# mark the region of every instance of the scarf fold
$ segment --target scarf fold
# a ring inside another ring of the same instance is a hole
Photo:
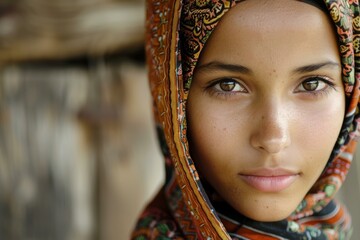
[[[162,151],[165,157],[166,177],[164,188],[159,192],[158,198],[147,207],[140,219],[133,234],[133,239],[303,239],[349,239],[351,232],[351,219],[345,207],[333,200],[334,196],[344,181],[350,167],[358,136],[360,71],[359,67],[360,45],[360,29],[359,0],[325,0],[322,9],[330,16],[337,33],[339,49],[342,65],[342,76],[346,98],[346,114],[340,134],[326,167],[318,180],[293,213],[283,221],[267,223],[254,221],[241,215],[224,202],[210,201],[189,153],[187,137],[187,129],[185,113],[187,96],[191,84],[193,72],[201,52],[208,38],[222,17],[240,1],[228,0],[148,0],[147,5],[147,36],[146,49],[150,83],[154,106],[154,110]]]

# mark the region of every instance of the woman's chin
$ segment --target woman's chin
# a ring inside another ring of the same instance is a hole
[[[270,202],[268,201],[257,201],[252,204],[247,203],[246,205],[242,206],[236,206],[234,207],[238,212],[247,217],[253,220],[261,222],[274,222],[283,220],[288,218],[293,212],[297,208],[297,204],[294,204],[295,200],[290,200],[286,202],[281,202],[274,200]]]

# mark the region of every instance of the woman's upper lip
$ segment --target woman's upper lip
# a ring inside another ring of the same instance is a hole
[[[301,172],[292,169],[284,168],[256,168],[258,169],[247,170],[243,172],[240,172],[239,175],[250,176],[269,177],[283,176],[294,175],[299,175],[300,173]]]

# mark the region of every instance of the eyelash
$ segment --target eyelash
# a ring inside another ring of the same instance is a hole
[[[301,93],[310,95],[312,97],[316,98],[329,94],[331,89],[336,90],[335,84],[329,77],[320,75],[314,75],[316,76],[311,76],[305,77],[305,80],[301,81],[301,82],[296,88],[300,87],[303,83],[308,82],[315,80],[316,80],[325,84],[326,85],[323,89],[310,91],[304,91],[294,92],[297,93]]]
[[[222,97],[227,98],[231,97],[231,96],[239,94],[241,92],[223,91],[219,91],[215,89],[215,86],[223,82],[233,82],[236,84],[242,85],[241,86],[242,88],[246,89],[243,85],[244,84],[239,83],[239,81],[233,78],[229,77],[230,78],[223,78],[212,81],[205,87],[205,91],[207,91],[210,95],[218,97]]]
[[[314,76],[308,76],[298,84],[296,88],[298,88],[304,83],[316,80],[316,81],[324,83],[326,85],[323,89],[310,91],[300,91],[294,93],[299,93],[306,94],[312,97],[317,98],[328,94],[332,88],[333,89],[336,90],[334,82],[329,78],[330,77],[320,75],[316,75]],[[228,91],[220,91],[215,89],[215,86],[223,82],[233,82],[234,84],[238,84],[248,92],[247,88],[241,83],[237,80],[233,78],[229,77],[230,78],[223,78],[212,81],[205,87],[205,89],[209,94],[214,95],[217,97],[221,97],[228,98],[238,94],[243,93],[244,92],[234,91],[236,92]]]

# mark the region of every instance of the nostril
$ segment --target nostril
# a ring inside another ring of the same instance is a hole
[[[265,132],[261,131],[251,136],[250,142],[252,146],[256,149],[272,154],[278,153],[289,146],[290,144],[290,137],[288,132],[284,132],[281,134],[269,134],[269,132]]]
[[[258,118],[254,117],[254,124],[255,126],[250,136],[250,142],[253,147],[258,150],[266,152],[272,154],[278,153],[289,146],[291,141],[290,142],[289,120],[287,116],[281,111],[280,105],[276,104],[272,104],[271,106],[266,108],[267,114],[258,115]]]

